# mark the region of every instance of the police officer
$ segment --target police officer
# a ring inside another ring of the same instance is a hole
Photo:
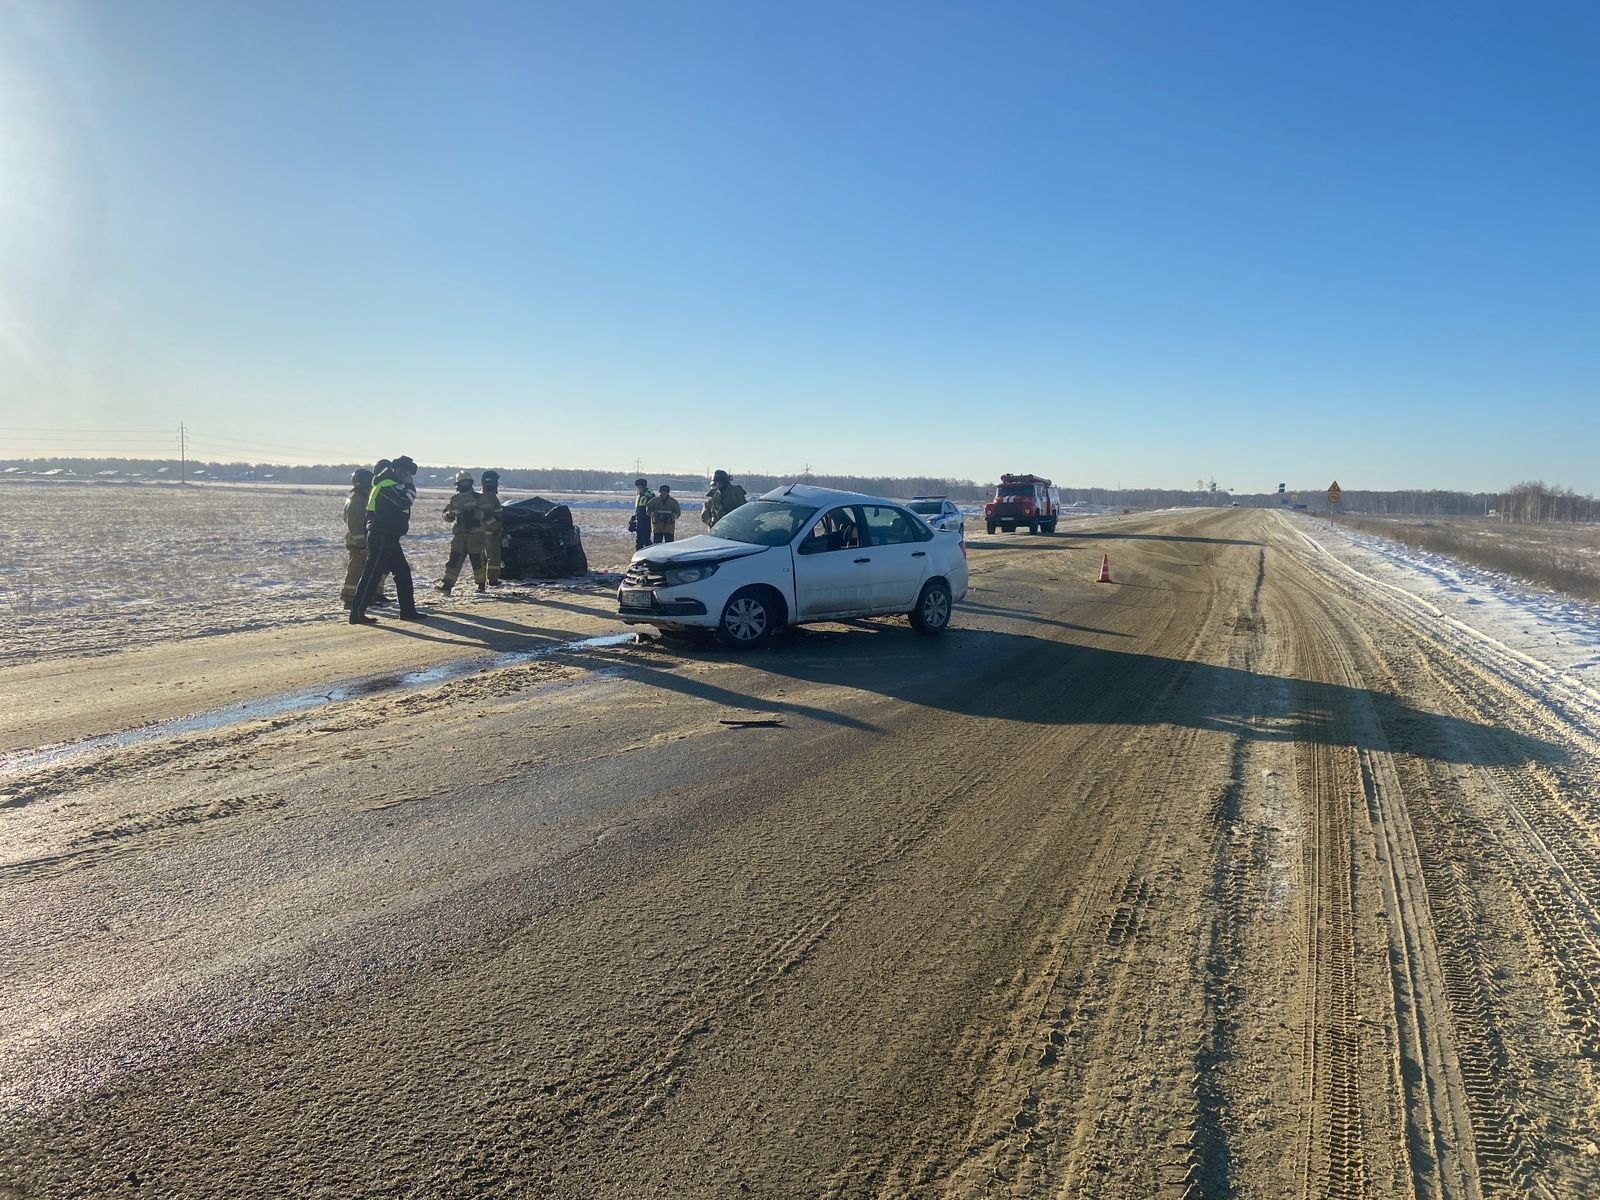
[[[478,593],[486,592],[486,566],[482,519],[481,496],[474,489],[471,473],[462,470],[456,478],[456,491],[443,510],[443,520],[453,528],[450,554],[445,565],[441,588],[445,595],[450,595],[465,559],[470,558]]]
[[[654,543],[668,543],[674,541],[676,521],[681,514],[681,503],[672,496],[670,486],[662,483],[658,494],[646,506],[652,537]]]
[[[634,511],[628,524],[628,530],[636,535],[636,551],[651,544],[651,531],[648,505],[655,495],[650,490],[646,479],[641,477],[635,480],[636,494]]]
[[[347,571],[341,590],[341,603],[346,610],[352,607],[368,555],[366,528],[366,507],[374,475],[372,470],[362,468],[352,472],[350,492],[343,505],[343,515],[345,526],[345,544],[347,551]],[[373,606],[387,605],[390,601],[379,593],[368,602]],[[381,582],[377,590],[381,593]]]
[[[419,622],[426,619],[416,608],[411,570],[401,547],[401,538],[408,532],[410,516],[415,497],[414,479],[417,467],[409,456],[401,455],[375,474],[366,505],[367,559],[348,618],[351,624],[372,624],[375,618],[367,616],[365,610],[375,592],[378,579],[385,573],[393,574],[400,607],[400,619]]]
[[[480,505],[486,559],[487,579],[489,587],[500,586],[503,561],[503,520],[501,513],[503,506],[498,495],[499,472],[487,469],[482,475]]]
[[[718,469],[714,473],[712,482],[701,515],[702,521],[709,527],[715,525],[718,520],[746,502],[747,496],[742,486],[732,482],[726,470]]]

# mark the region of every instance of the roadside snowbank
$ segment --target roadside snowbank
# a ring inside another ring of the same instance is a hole
[[[1521,674],[1534,691],[1583,715],[1585,724],[1600,732],[1600,606],[1536,588],[1523,581],[1386,539],[1305,517],[1293,517],[1297,529],[1311,545],[1344,569],[1381,588],[1431,626],[1437,637],[1476,645],[1471,657],[1497,659],[1506,669]]]

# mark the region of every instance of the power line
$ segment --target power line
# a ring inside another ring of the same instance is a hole
[[[54,433],[115,434],[155,434],[166,435],[166,431],[158,429],[109,429],[94,427],[0,427],[0,433]]]

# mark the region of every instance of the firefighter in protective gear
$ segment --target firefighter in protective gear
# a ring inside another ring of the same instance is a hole
[[[350,492],[343,505],[343,515],[345,526],[345,545],[347,552],[347,572],[341,591],[341,601],[344,608],[351,609],[368,556],[366,525],[366,509],[374,475],[372,471],[363,468],[352,472]],[[381,594],[381,579],[377,594],[369,603],[374,606],[389,604],[389,600]]]
[[[651,531],[648,505],[654,498],[654,493],[649,489],[647,480],[641,477],[635,480],[636,493],[634,510],[627,527],[629,532],[635,533],[636,551],[644,548],[651,544]]]
[[[470,558],[478,593],[486,592],[486,561],[483,531],[481,497],[474,487],[473,476],[463,470],[456,478],[456,491],[443,510],[443,520],[453,528],[451,550],[445,566],[441,587],[445,596],[450,594],[465,560]]]
[[[421,621],[427,619],[416,609],[411,570],[399,542],[409,530],[410,513],[415,497],[414,479],[417,468],[410,456],[402,455],[376,472],[367,498],[366,511],[367,560],[349,616],[350,624],[371,624],[374,620],[364,612],[375,592],[378,580],[386,573],[393,575],[400,607],[400,620]]]
[[[658,493],[646,506],[653,543],[668,543],[674,541],[676,521],[681,514],[681,503],[672,495],[670,485],[662,484]]]
[[[732,482],[727,472],[720,469],[714,472],[712,486],[708,491],[700,519],[709,527],[714,526],[718,520],[746,502],[747,494],[741,486]]]
[[[498,495],[499,473],[493,470],[487,470],[482,474],[480,503],[486,559],[487,581],[490,587],[500,586],[503,561],[503,537],[504,529],[501,511],[503,506]]]

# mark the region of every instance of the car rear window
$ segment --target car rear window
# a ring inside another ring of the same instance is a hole
[[[943,511],[943,507],[942,502],[936,501],[929,502],[914,502],[909,505],[911,511],[921,514],[937,514]]]

